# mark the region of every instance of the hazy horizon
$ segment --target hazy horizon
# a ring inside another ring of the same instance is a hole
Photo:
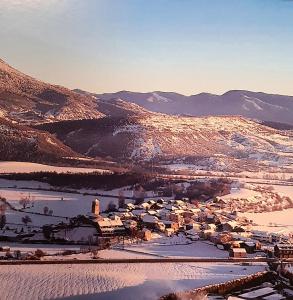
[[[205,92],[216,94],[222,94],[230,90],[247,90],[287,95],[293,95],[293,89],[291,81],[293,77],[293,59],[291,54],[293,47],[293,1],[275,0],[229,0],[225,1],[187,0],[134,1],[76,0],[47,1],[35,0],[0,0],[0,32],[1,42],[0,57],[16,68],[36,78],[73,89],[77,88],[96,93],[116,92],[123,90],[139,92],[168,91],[189,95]]]

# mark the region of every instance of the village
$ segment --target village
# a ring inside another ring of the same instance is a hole
[[[291,212],[292,202],[290,197],[281,193],[282,188],[227,180],[202,179],[193,181],[166,182],[160,185],[148,184],[143,186],[139,184],[108,191],[99,191],[100,196],[95,196],[93,191],[85,190],[78,194],[72,190],[56,190],[41,183],[23,182],[2,180],[0,184],[7,187],[1,189],[0,206],[0,263],[15,264],[25,262],[45,263],[88,262],[113,263],[118,259],[127,262],[134,258],[138,263],[144,259],[162,261],[176,259],[197,260],[207,262],[215,260],[214,266],[220,270],[228,270],[227,278],[235,278],[234,269],[246,276],[254,276],[255,272],[269,269],[274,272],[279,270],[275,264],[265,263],[266,259],[275,259],[282,262],[293,258],[292,228],[271,223],[264,227],[249,216],[278,213]],[[285,265],[281,277],[292,286],[292,267]],[[246,295],[267,287],[261,286],[246,289]],[[273,284],[267,292],[271,295],[275,294]],[[228,267],[221,265],[221,261],[231,261]],[[213,270],[210,275],[212,279],[216,275]],[[281,292],[279,299],[286,299]],[[211,282],[220,282],[215,277]],[[195,276],[194,271],[190,271],[191,276]],[[187,263],[181,272],[187,268]]]
[[[170,185],[159,187],[153,193],[154,197],[146,197],[147,193],[141,186],[135,186],[131,201],[120,189],[117,198],[117,205],[111,200],[103,211],[99,198],[93,199],[90,206],[85,209],[89,212],[69,217],[62,217],[61,210],[56,215],[45,205],[42,213],[34,211],[34,199],[25,196],[18,201],[22,208],[17,208],[4,198],[1,199],[0,239],[4,242],[15,242],[39,244],[49,244],[82,245],[82,249],[92,249],[99,250],[112,247],[129,245],[148,242],[162,238],[184,244],[192,244],[197,248],[197,241],[205,241],[223,251],[227,251],[227,256],[237,258],[266,256],[273,251],[274,246],[278,244],[287,244],[290,250],[286,257],[293,258],[292,232],[259,230],[254,222],[241,214],[242,211],[253,212],[279,210],[292,208],[292,200],[288,197],[282,197],[270,187],[256,187],[253,192],[258,194],[245,198],[227,197],[232,191],[241,188],[238,182],[215,183],[218,189],[209,199],[206,190],[203,194],[202,189],[209,190],[211,182],[198,182],[196,183],[182,183],[173,185],[170,192]],[[17,213],[21,212],[23,225],[19,224],[10,224],[6,219],[6,213],[9,209]],[[56,217],[53,224],[45,223],[41,226],[36,226],[32,220],[32,216],[42,217],[42,215]],[[1,259],[11,258],[12,254],[8,251],[1,251]],[[21,256],[18,252],[18,258],[37,258],[30,253],[26,253]],[[197,197],[191,197],[190,194],[194,195],[195,185]],[[174,199],[174,189],[177,194]],[[251,190],[252,186],[245,186]]]

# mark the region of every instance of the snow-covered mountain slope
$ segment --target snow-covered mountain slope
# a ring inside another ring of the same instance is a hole
[[[240,115],[251,118],[267,121],[281,122],[286,123],[293,124],[293,96],[286,96],[269,94],[246,91],[230,91],[222,95],[217,95],[205,93],[189,96],[185,96],[177,93],[165,92],[138,93],[125,91],[121,91],[116,93],[96,94],[91,94],[104,101],[118,98],[126,101],[135,103],[151,111],[175,115],[205,116],[218,115]],[[89,94],[80,90],[75,91],[84,94]]]
[[[22,122],[36,122],[73,119],[92,118],[98,118],[104,115],[96,109],[96,101],[93,97],[81,95],[63,87],[48,84],[37,80],[14,69],[2,60],[0,60],[0,115],[5,116],[11,119]]]
[[[102,113],[107,116],[116,117],[125,117],[133,115],[141,115],[150,113],[147,109],[143,108],[143,107],[131,102],[128,102],[118,98],[119,99],[114,99],[106,101],[104,100],[97,100],[97,109]]]
[[[93,157],[97,156],[104,157],[110,156],[117,161],[154,162],[166,163],[171,162],[189,162],[207,168],[221,170],[242,168],[247,169],[263,166],[267,167],[274,166],[289,168],[293,163],[293,134],[286,131],[279,131],[244,118],[235,116],[207,117],[182,117],[153,113],[148,113],[124,118],[103,118],[99,120],[86,120],[66,122],[60,122],[53,124],[44,124],[40,128],[56,134],[59,139],[76,151]]]

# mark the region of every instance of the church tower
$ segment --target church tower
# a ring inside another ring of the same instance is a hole
[[[96,215],[99,215],[100,211],[100,201],[97,199],[95,199],[92,203],[92,213]]]

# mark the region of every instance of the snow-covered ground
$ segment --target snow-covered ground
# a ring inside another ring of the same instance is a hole
[[[21,198],[29,197],[31,200],[26,209],[22,212],[10,210],[9,207],[6,212],[7,223],[22,223],[22,217],[29,215],[32,220],[31,226],[42,226],[46,224],[55,224],[65,220],[63,219],[49,216],[30,214],[28,213],[31,212],[44,213],[44,207],[48,207],[48,209],[53,211],[53,215],[64,217],[73,217],[82,214],[88,214],[91,210],[91,204],[97,197],[89,195],[85,195],[76,193],[67,193],[54,191],[34,190],[28,190],[16,188],[0,188],[0,196],[6,198],[8,202],[18,209],[22,208],[22,206],[19,202]],[[99,197],[101,210],[102,211],[107,208],[108,204],[111,202],[117,204],[119,199],[112,197]]]
[[[88,265],[46,265],[45,267],[41,265],[19,266],[1,266],[0,279],[0,287],[1,299],[11,300],[14,299],[22,300],[65,299],[104,299],[151,300],[156,299],[160,296],[173,291],[179,291],[202,286],[209,284],[222,282],[248,274],[256,272],[264,269],[264,265],[244,266],[239,265],[180,263],[159,263],[157,264],[110,264]]]
[[[258,213],[247,212],[243,213],[239,213],[240,216],[244,216],[251,220],[257,225],[252,227],[254,230],[258,230],[270,232],[287,234],[293,231],[293,222],[292,218],[293,214],[293,208],[290,208],[279,211],[275,211]],[[252,202],[256,201],[257,197],[261,197],[261,193],[257,191],[252,190],[253,186],[251,185],[246,185],[247,187],[250,186],[251,188],[232,189],[231,194],[222,197],[220,198],[228,200],[231,199],[236,199],[235,201],[242,198],[250,200]],[[293,186],[277,185],[270,185],[273,187],[273,191],[281,196],[285,196],[290,197],[293,201]],[[262,185],[255,185],[256,187]]]
[[[293,208],[289,209],[285,209],[287,210],[269,212],[257,213],[244,213],[239,215],[244,216],[253,221],[258,226],[254,226],[252,227],[256,230],[260,230],[270,232],[286,234],[286,235],[291,232],[292,234],[293,230],[293,219],[292,221],[293,213]]]
[[[293,186],[277,185],[273,185],[272,183],[272,187],[274,188],[273,192],[274,191],[281,195],[282,196],[287,196],[291,198],[293,201]]]
[[[142,263],[132,264],[122,263],[124,264],[74,265],[51,265],[5,266],[1,266],[0,279],[0,287],[1,299],[37,300],[50,299],[78,299],[86,300],[103,299],[152,300],[170,292],[186,290],[214,283],[218,283],[264,270],[265,264],[256,264],[252,266],[243,266],[239,264],[209,263],[155,263],[150,264]],[[187,245],[175,245],[187,241],[183,238],[175,237],[170,239],[158,238],[152,242],[148,242],[138,245],[130,245],[126,247],[126,251],[117,249],[99,251],[98,256],[103,259],[110,258],[143,258],[153,254],[160,256],[195,257],[227,257],[227,252],[218,249],[213,245],[203,242],[198,242]],[[8,243],[0,243],[0,246],[9,246],[12,250],[20,250],[24,252],[32,251],[38,248],[51,255],[67,250],[79,250],[78,246],[34,245],[27,245]],[[58,260],[68,258],[85,259],[90,258],[91,254],[75,254],[65,257],[60,256],[53,257]],[[53,259],[49,256],[41,259]]]
[[[23,162],[3,161],[5,162],[0,162],[0,173],[24,173],[39,172],[43,172],[72,173],[87,173],[98,172],[100,173],[111,172],[108,170],[92,168],[88,168],[68,167],[63,167],[53,166],[41,164],[27,162]]]
[[[228,258],[228,252],[223,250],[218,249],[217,247],[210,243],[205,241],[197,241],[192,243],[183,235],[170,237],[160,236],[159,238],[155,238],[149,242],[145,242],[141,244],[133,244],[126,247],[126,249],[138,251],[141,253],[172,257],[186,257],[219,258]]]

